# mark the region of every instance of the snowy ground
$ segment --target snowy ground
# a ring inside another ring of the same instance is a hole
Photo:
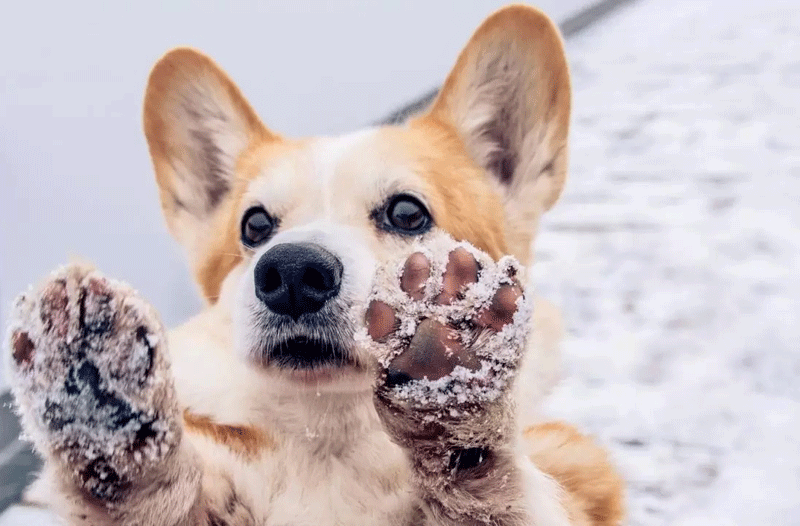
[[[609,446],[628,479],[632,526],[699,525],[800,526],[800,279],[800,51],[800,2],[769,0],[641,0],[569,42],[575,91],[571,177],[564,197],[543,223],[536,273],[540,292],[563,306],[568,333],[565,349],[568,377],[548,402],[547,412],[579,423]]]

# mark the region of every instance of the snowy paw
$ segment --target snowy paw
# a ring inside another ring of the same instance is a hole
[[[108,279],[86,266],[72,265],[53,274],[35,291],[24,294],[17,299],[11,319],[8,346],[12,386],[25,431],[43,455],[56,461],[74,478],[77,484],[98,499],[115,500],[139,476],[162,459],[176,443],[180,433],[179,416],[165,351],[165,334],[155,312],[127,286]]]
[[[510,389],[525,346],[532,306],[525,296],[517,277],[520,268],[512,257],[504,257],[497,262],[470,245],[440,235],[427,241],[401,263],[380,270],[366,314],[367,331],[380,357],[382,369],[376,388],[376,406],[389,433],[399,444],[414,448],[425,447],[441,450],[447,464],[474,463],[495,444],[506,441],[513,425]]]

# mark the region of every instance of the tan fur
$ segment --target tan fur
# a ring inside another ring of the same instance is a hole
[[[239,237],[239,215],[242,205],[241,200],[249,182],[257,178],[270,160],[297,150],[304,142],[284,139],[273,135],[268,135],[266,140],[256,140],[238,157],[236,173],[237,178],[230,195],[222,205],[220,210],[208,226],[209,232],[206,243],[202,248],[194,262],[195,276],[205,299],[212,304],[218,299],[222,284],[232,269],[242,262],[243,253]]]
[[[217,443],[226,447],[248,459],[252,459],[276,447],[274,440],[264,431],[252,426],[217,424],[209,416],[196,415],[187,410],[183,414],[185,428],[188,432],[207,437]]]
[[[546,473],[553,477],[566,491],[565,505],[570,512],[572,519],[576,525],[599,526],[609,526],[619,524],[624,515],[623,482],[613,467],[606,452],[591,439],[581,433],[572,426],[561,422],[549,422],[528,427],[523,433],[530,449],[530,455],[535,464]]]
[[[510,253],[505,237],[506,226],[501,198],[486,177],[484,171],[474,163],[454,129],[432,119],[417,119],[404,128],[387,128],[380,131],[381,140],[385,142],[386,155],[389,161],[407,164],[426,181],[432,211],[436,224],[459,240],[466,240],[495,258]],[[519,251],[516,255],[525,258],[527,251]]]
[[[232,211],[238,209],[239,200],[237,196],[231,196],[222,206],[231,212],[226,214],[224,209],[211,224],[207,243],[199,249],[199,256],[195,266],[195,278],[206,301],[213,304],[218,298],[222,283],[231,270],[242,262],[242,256],[237,234],[240,225],[236,222],[237,214]]]

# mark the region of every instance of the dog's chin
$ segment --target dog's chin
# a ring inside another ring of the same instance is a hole
[[[321,389],[339,391],[359,391],[369,386],[367,368],[354,359],[351,351],[339,344],[302,337],[295,337],[260,352],[260,358],[256,360],[265,371],[299,388]]]
[[[312,391],[318,394],[322,392],[329,393],[359,393],[369,390],[371,386],[370,376],[362,369],[351,367],[319,368],[310,370],[288,369],[279,369],[275,371],[276,375],[281,378],[283,384],[287,384],[297,390],[304,391]]]

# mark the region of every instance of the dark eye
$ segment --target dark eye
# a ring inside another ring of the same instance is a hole
[[[241,227],[241,237],[243,244],[248,247],[252,248],[262,243],[269,238],[275,226],[275,222],[271,216],[261,207],[252,207],[246,211],[243,217]]]
[[[432,222],[430,214],[423,204],[417,199],[408,195],[399,195],[392,198],[386,208],[384,224],[384,228],[389,230],[407,234],[420,234],[426,232],[430,227]]]

